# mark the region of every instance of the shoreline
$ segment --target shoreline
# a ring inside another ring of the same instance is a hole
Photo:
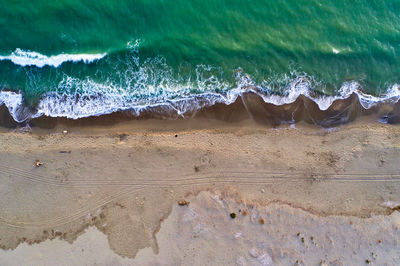
[[[400,104],[396,95],[382,98],[365,95],[359,90],[343,96],[323,96],[313,99],[308,93],[288,96],[264,95],[255,87],[247,86],[244,91],[234,96],[215,94],[204,94],[185,99],[144,106],[111,108],[110,110],[99,113],[89,113],[76,116],[68,112],[79,112],[86,108],[84,103],[79,101],[94,101],[94,108],[98,108],[102,98],[96,100],[96,96],[77,96],[73,103],[69,103],[66,96],[59,99],[48,99],[46,107],[38,107],[40,110],[44,108],[50,112],[36,110],[24,105],[22,98],[20,103],[15,103],[16,99],[11,95],[0,103],[0,126],[11,128],[26,125],[30,125],[42,127],[50,127],[58,123],[78,124],[87,123],[101,123],[110,119],[125,120],[159,119],[164,120],[191,119],[198,117],[202,117],[221,120],[229,122],[239,122],[250,118],[261,124],[274,127],[283,124],[293,124],[303,121],[323,127],[328,128],[353,122],[363,116],[377,116],[376,119],[384,123],[393,124],[400,123]],[[57,108],[56,114],[48,110],[53,108]],[[63,104],[67,106],[61,107],[55,107]]]

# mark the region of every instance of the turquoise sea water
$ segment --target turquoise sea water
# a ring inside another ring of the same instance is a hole
[[[23,103],[48,115],[74,117],[97,115],[123,109],[163,103],[209,93],[227,98],[228,93],[250,84],[256,86],[265,96],[276,95],[286,96],[296,90],[305,89],[294,86],[299,78],[306,79],[307,91],[313,95],[338,95],[343,92],[343,86],[352,82],[361,85],[364,93],[381,98],[400,81],[400,0],[356,0],[352,1],[338,0],[317,1],[313,0],[260,0],[256,1],[222,0],[103,0],[99,1],[83,0],[34,1],[0,0],[0,88],[4,91],[13,91],[23,96]],[[8,106],[12,97],[8,95]]]

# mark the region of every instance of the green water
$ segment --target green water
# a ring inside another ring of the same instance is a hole
[[[9,60],[0,60],[0,85],[2,89],[18,91],[24,95],[26,103],[35,106],[43,95],[53,92],[69,94],[122,96],[117,101],[125,100],[133,104],[150,104],[206,92],[222,93],[237,87],[238,81],[235,75],[239,69],[268,94],[285,94],[288,85],[296,76],[305,74],[313,81],[311,90],[328,95],[336,94],[345,81],[355,81],[361,84],[366,93],[379,96],[400,80],[400,1],[378,0],[331,1],[301,0],[292,1],[274,0],[242,1],[236,0],[108,0],[96,1],[82,0],[34,1],[0,0],[0,55],[9,57],[17,48],[49,56],[63,54],[85,54],[108,53],[105,57],[92,63],[66,62],[57,67],[47,65],[43,67],[18,65]]]

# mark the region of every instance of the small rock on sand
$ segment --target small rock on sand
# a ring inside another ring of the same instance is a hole
[[[178,201],[178,205],[183,206],[188,206],[189,204],[189,202],[183,199]]]

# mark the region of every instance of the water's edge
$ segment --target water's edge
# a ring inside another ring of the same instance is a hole
[[[114,99],[109,99],[101,95],[84,96],[76,95],[62,95],[50,94],[43,97],[36,109],[25,105],[21,94],[9,91],[0,91],[0,125],[8,127],[27,124],[44,119],[49,122],[49,119],[62,118],[77,120],[93,117],[100,117],[115,114],[121,114],[125,117],[137,118],[176,119],[182,118],[187,119],[201,116],[233,122],[251,118],[257,122],[273,126],[284,124],[293,124],[300,121],[304,121],[324,127],[330,127],[348,123],[365,114],[376,113],[385,106],[388,111],[379,117],[380,122],[392,124],[400,123],[400,95],[398,87],[394,86],[384,97],[376,97],[364,94],[358,84],[353,82],[346,85],[341,89],[341,96],[319,96],[314,98],[309,91],[296,88],[286,96],[266,95],[253,86],[247,86],[240,89],[230,91],[226,94],[210,93],[201,94],[181,99],[168,101],[150,105],[136,106],[132,103],[119,102]]]

